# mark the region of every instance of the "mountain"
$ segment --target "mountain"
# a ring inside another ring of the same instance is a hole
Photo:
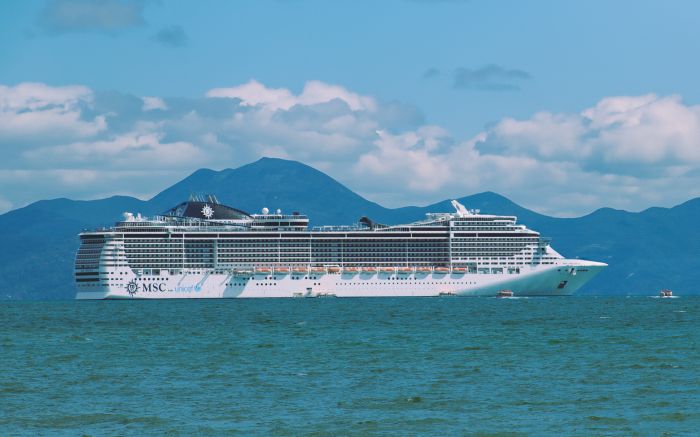
[[[219,171],[201,169],[146,201],[123,196],[91,201],[77,201],[66,199],[44,200],[0,215],[0,274],[4,281],[0,289],[0,299],[71,299],[75,292],[73,281],[73,263],[78,244],[77,234],[83,229],[112,225],[124,211],[140,212],[145,215],[160,213],[188,198],[191,193],[213,193],[224,203],[251,212],[257,211],[264,206],[285,211],[300,211],[309,215],[313,224],[350,224],[365,216],[387,224],[408,222],[423,218],[427,212],[452,211],[449,199],[423,207],[385,208],[358,195],[327,175],[302,163],[278,159],[265,158],[238,168]],[[486,213],[516,215],[519,221],[553,239],[553,247],[567,257],[588,259],[606,262],[611,266],[580,290],[579,294],[653,294],[661,288],[671,288],[678,294],[700,293],[700,270],[696,268],[700,245],[700,233],[694,227],[700,217],[700,197],[671,208],[653,208],[637,213],[604,208],[580,218],[553,218],[528,210],[495,193],[486,192],[460,198],[461,203]]]

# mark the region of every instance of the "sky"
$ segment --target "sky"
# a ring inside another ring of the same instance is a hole
[[[670,207],[700,195],[700,3],[695,1],[427,0],[339,1],[289,0],[165,1],[151,0],[0,0],[0,214],[46,198],[96,199],[118,194],[149,198],[199,168],[234,168],[267,156],[295,159],[320,169],[367,198],[390,207],[425,204],[485,191],[495,191],[532,210],[559,217],[580,216],[605,206],[637,212],[652,206]]]

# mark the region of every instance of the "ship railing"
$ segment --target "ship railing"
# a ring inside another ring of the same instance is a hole
[[[352,231],[367,230],[370,228],[363,226],[359,225],[335,225],[315,226],[311,228],[312,231],[321,232],[346,231]]]

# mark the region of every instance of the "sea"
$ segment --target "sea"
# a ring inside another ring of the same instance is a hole
[[[478,436],[665,436],[700,435],[700,296],[665,299],[649,297],[581,297],[549,298],[403,298],[111,301],[0,302],[0,436],[139,436],[160,435],[363,436],[380,435],[403,436],[433,435]]]

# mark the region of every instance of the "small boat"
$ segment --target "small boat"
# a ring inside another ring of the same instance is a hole
[[[312,273],[322,274],[326,273],[326,269],[322,267],[315,267],[311,268],[311,270]]]
[[[467,268],[463,267],[455,267],[452,269],[453,273],[463,274],[467,272],[468,270]]]
[[[363,272],[368,273],[376,273],[377,269],[374,267],[363,267],[362,270]]]
[[[290,269],[285,267],[279,267],[274,269],[275,273],[277,273],[286,274],[290,272]]]
[[[328,270],[329,273],[336,273],[340,272],[340,269],[341,268],[333,266],[335,267],[329,267]]]
[[[294,274],[306,274],[308,270],[305,268],[294,268],[293,271]]]
[[[240,277],[245,277],[249,276],[253,274],[253,271],[251,270],[236,270],[235,272],[234,270],[234,275]]]
[[[267,267],[258,267],[255,269],[256,273],[263,274],[267,274],[272,272],[272,269]]]
[[[435,273],[446,274],[444,273],[449,273],[450,269],[449,268],[441,267],[437,267],[434,269]]]
[[[315,297],[320,298],[336,298],[337,296],[336,294],[330,293],[323,293],[323,292],[315,295]]]
[[[395,268],[391,267],[383,267],[379,270],[383,273],[393,273],[395,272]]]
[[[432,271],[432,269],[428,267],[418,267],[416,270],[421,273],[428,273]]]
[[[359,268],[355,267],[345,267],[343,270],[344,273],[354,274],[359,272]]]
[[[513,291],[506,289],[505,289],[497,292],[496,297],[502,298],[513,297],[514,294]]]
[[[402,268],[398,268],[398,272],[402,274],[409,274],[413,272],[413,268],[407,267],[400,267]]]
[[[438,294],[439,297],[450,297],[457,296],[457,294],[453,292],[449,291],[443,291]]]
[[[673,293],[672,291],[667,289],[664,289],[660,291],[659,296],[660,297],[664,298],[673,297]]]

